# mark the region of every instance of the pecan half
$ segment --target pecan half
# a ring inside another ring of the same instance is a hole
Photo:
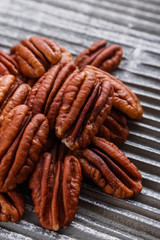
[[[61,57],[61,53],[60,48],[55,42],[49,39],[42,37],[32,37],[28,40],[24,38],[19,44],[15,46],[11,49],[11,53],[16,55],[15,56],[16,60],[23,74],[28,77],[33,78],[37,78],[41,76],[51,65],[56,64],[60,61]]]
[[[33,115],[37,114],[38,113],[44,113],[46,116],[48,112],[50,107],[50,106],[54,99],[58,91],[61,87],[69,75],[73,72],[75,68],[74,64],[70,62],[64,65],[60,64],[55,65],[48,70],[37,82],[32,88],[32,89],[28,97],[27,104],[31,110]]]
[[[20,84],[16,83],[15,82],[15,76],[11,75],[4,75],[6,76],[1,76],[0,79],[0,106],[2,106],[2,105],[5,100],[5,98],[8,98],[8,95],[12,95],[12,92],[14,92],[18,86]]]
[[[60,46],[60,48],[62,55],[60,62],[61,64],[65,64],[69,62],[74,63],[74,60],[72,54],[66,49]]]
[[[11,190],[15,188],[17,184],[19,184],[25,181],[34,168],[36,163],[39,159],[40,154],[43,147],[46,143],[47,138],[49,130],[48,122],[45,116],[41,114],[38,114],[31,119],[31,115],[29,112],[29,108],[25,105],[19,105],[11,110],[4,118],[1,123],[0,132],[0,181],[0,192],[6,192]]]
[[[23,76],[22,75],[18,65],[12,56],[10,56],[1,50],[0,51],[0,76],[2,76],[6,75],[11,74],[15,76],[16,76],[16,80],[21,83],[26,81],[26,78]]]
[[[77,73],[71,80],[65,88],[62,101],[62,105],[60,109],[59,114],[56,120],[56,124],[55,131],[58,138],[62,139],[63,143],[72,150],[79,148],[83,148],[87,147],[91,140],[97,133],[99,129],[106,117],[106,116],[110,111],[112,104],[112,98],[113,90],[111,84],[107,81],[99,81],[96,76],[93,72],[84,71],[86,72]]]
[[[0,117],[0,122],[2,121],[5,116],[10,110],[19,105],[25,103],[26,100],[30,90],[31,89],[28,84],[22,84],[18,86],[17,82],[15,81],[15,77],[12,75],[5,75],[7,76],[0,77]]]
[[[19,72],[17,63],[7,54],[1,50],[0,51],[0,76],[6,75],[9,74],[18,75]]]
[[[56,121],[56,119],[59,113],[59,110],[62,104],[62,102],[64,91],[66,87],[71,80],[78,72],[79,74],[79,69],[77,68],[70,74],[68,74],[68,76],[65,81],[64,81],[62,85],[53,99],[50,105],[50,106],[45,113],[49,122],[50,129],[54,129]]]
[[[110,114],[108,115],[107,116],[97,135],[103,138],[116,144],[116,145],[120,145],[125,142],[129,134],[129,130],[127,124],[127,120],[125,116],[119,111],[115,109],[112,108]]]
[[[0,193],[0,222],[9,222],[7,221],[17,222],[21,219],[24,213],[25,204],[24,203],[23,196],[18,190],[14,190],[6,193]]]
[[[142,183],[141,185],[142,178],[136,166],[132,163],[129,160],[121,151],[117,146],[110,142],[104,139],[98,137],[94,137],[92,143],[88,148],[83,150],[79,150],[76,154],[82,166],[83,171],[84,175],[91,179],[95,182],[97,186],[101,188],[105,193],[110,194],[118,198],[129,198],[136,194],[140,193],[142,189]]]
[[[119,110],[124,113],[132,119],[141,118],[143,113],[143,109],[138,98],[137,97],[131,90],[130,88],[129,88],[123,83],[110,74],[99,69],[93,66],[86,66],[84,70],[91,71],[91,72],[94,71],[97,77],[98,78],[110,82],[114,88],[113,102],[113,106]]]
[[[55,144],[52,153],[44,153],[37,165],[35,170],[31,177],[29,186],[32,191],[32,198],[34,203],[35,211],[40,222],[43,227],[48,229],[57,231],[59,228],[63,228],[69,225],[73,219],[75,215],[77,210],[81,184],[82,177],[81,172],[81,167],[79,162],[77,158],[70,154],[66,154],[66,147],[60,143],[59,147],[58,144]]]
[[[108,43],[104,40],[99,40],[91,45],[90,47],[86,49],[78,55],[75,61],[75,63],[80,69],[81,70],[87,65],[91,65],[101,69],[105,71],[109,72],[112,70],[116,69],[120,62],[122,58],[122,48],[118,45],[114,45],[106,47],[106,43]]]

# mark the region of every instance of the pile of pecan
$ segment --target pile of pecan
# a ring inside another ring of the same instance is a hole
[[[129,198],[142,191],[142,178],[137,168],[118,147],[126,140],[129,133],[127,122],[127,118],[137,119],[142,117],[143,110],[137,96],[123,83],[108,73],[119,65],[122,58],[122,48],[118,45],[106,46],[106,41],[100,40],[83,51],[74,61],[72,56],[68,51],[51,40],[43,37],[32,37],[28,40],[24,39],[17,45],[12,47],[10,56],[0,50],[0,221],[19,221],[24,212],[24,203],[21,185],[27,180],[31,192],[35,210],[41,224],[44,228],[56,231],[69,225],[76,214],[81,186],[82,178],[89,178],[106,193],[118,198]]]

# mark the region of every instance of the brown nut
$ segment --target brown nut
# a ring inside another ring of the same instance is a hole
[[[1,50],[0,51],[0,76],[11,74],[16,76],[17,75],[19,74],[18,66],[16,62],[7,54]]]
[[[0,76],[2,76],[6,75],[11,74],[15,76],[16,76],[16,82],[17,80],[20,84],[21,83],[26,81],[26,79],[22,74],[18,66],[18,65],[15,60],[12,56],[10,56],[1,50],[0,51]]]
[[[76,74],[71,80],[65,88],[62,101],[62,105],[60,109],[59,114],[56,120],[56,124],[55,131],[58,138],[62,139],[62,142],[66,144],[66,146],[72,150],[80,148],[84,148],[88,146],[92,138],[95,136],[110,110],[112,105],[112,98],[113,90],[111,84],[107,81],[99,81],[93,72],[84,71]]]
[[[1,123],[0,132],[0,181],[0,192],[6,192],[11,190],[15,188],[17,184],[24,182],[33,170],[39,158],[42,149],[46,142],[49,130],[48,122],[45,116],[41,114],[38,114],[31,119],[31,115],[29,112],[29,108],[25,105],[19,105],[11,110],[4,118]]]
[[[86,66],[84,70],[91,71],[91,72],[94,71],[97,77],[98,78],[110,82],[114,88],[113,102],[113,106],[131,118],[135,119],[137,118],[141,118],[143,113],[143,109],[141,105],[139,100],[136,95],[132,92],[130,88],[129,88],[123,83],[110,74],[99,69],[95,67],[91,66]]]
[[[136,166],[132,163],[129,160],[121,151],[117,146],[110,142],[104,139],[98,137],[94,137],[92,143],[89,148],[82,150],[77,151],[76,156],[78,155],[78,158],[81,164],[84,175],[93,180],[97,186],[101,188],[105,193],[110,194],[118,198],[129,198],[136,194],[140,193],[142,189],[142,178]]]
[[[107,140],[112,142],[119,146],[125,142],[129,134],[129,130],[127,124],[127,120],[125,116],[119,111],[115,109],[112,108],[110,114],[108,115],[107,116],[97,135],[98,136],[106,139]]]
[[[81,71],[87,65],[91,65],[101,69],[108,72],[117,68],[122,58],[122,48],[118,45],[114,45],[106,47],[106,43],[108,43],[104,40],[99,40],[91,45],[90,47],[86,49],[78,55],[75,61],[75,63],[80,69]]]
[[[60,63],[64,65],[65,64],[69,62],[74,63],[74,60],[72,55],[68,50],[63,47],[60,46],[60,48],[62,55],[60,62]]]
[[[28,84],[22,84],[18,86],[18,84],[15,80],[15,77],[12,75],[5,75],[7,76],[0,77],[0,122],[1,122],[8,112],[15,107],[21,104],[25,103],[26,100],[30,90],[31,89]]]
[[[23,196],[18,190],[14,190],[6,193],[0,193],[0,222],[9,222],[7,221],[17,222],[21,219],[24,213],[25,204],[24,203]]]
[[[19,84],[15,82],[15,76],[11,75],[4,75],[6,76],[1,76],[0,79],[0,108],[5,100],[5,98],[8,98],[8,95],[13,95],[11,94],[15,91]]]
[[[60,48],[55,42],[49,39],[42,37],[31,37],[29,40],[25,39],[22,40],[21,43],[15,46],[11,49],[11,53],[16,55],[15,56],[16,60],[23,74],[28,77],[33,78],[37,78],[41,76],[48,69],[51,65],[56,64],[60,61],[61,57],[61,53]]]
[[[67,76],[66,78],[62,85],[54,97],[50,105],[48,109],[46,107],[45,113],[49,122],[50,129],[54,129],[55,127],[56,119],[59,113],[60,108],[62,104],[62,102],[64,91],[66,87],[71,80],[79,71],[79,69],[77,68],[73,71],[72,69],[72,73],[67,74],[68,78]],[[67,68],[67,65],[66,66]],[[75,65],[74,66],[75,68]]]
[[[77,158],[70,154],[66,154],[66,147],[60,143],[59,148],[56,143],[51,153],[44,153],[37,165],[35,170],[31,177],[29,186],[32,191],[32,198],[34,203],[35,211],[40,222],[43,227],[52,230],[56,231],[60,228],[63,228],[69,225],[73,219],[75,215],[77,210],[81,184],[82,177],[81,172],[81,167],[79,162]]]
[[[70,74],[74,71],[75,67],[74,63],[61,64],[60,63],[50,68],[37,82],[32,88],[32,89],[28,97],[27,104],[31,110],[33,115],[37,114],[38,113],[43,113],[47,115],[51,105],[59,90]],[[52,123],[52,118],[51,121]]]

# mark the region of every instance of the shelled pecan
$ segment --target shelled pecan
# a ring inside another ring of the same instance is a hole
[[[86,66],[84,70],[90,71],[92,72],[94,71],[97,77],[98,78],[110,82],[114,88],[113,102],[113,106],[128,116],[133,119],[140,118],[141,118],[143,113],[143,109],[138,98],[137,97],[132,91],[132,90],[119,80],[110,74],[99,69],[93,66],[88,66],[90,65]]]
[[[102,138],[94,137],[91,144],[88,148],[83,150],[79,150],[75,153],[80,162],[81,163],[84,175],[91,179],[95,182],[97,186],[101,188],[105,193],[110,194],[118,198],[129,198],[136,194],[140,193],[142,189],[142,185],[141,182],[142,178],[137,168],[134,164],[130,162],[128,158],[123,154],[119,148],[112,143]]]
[[[28,97],[27,104],[31,110],[33,115],[37,114],[38,113],[43,113],[47,115],[51,105],[59,90],[70,74],[74,71],[75,67],[74,63],[69,62],[65,64],[63,64],[59,63],[50,68],[36,83],[32,88],[32,89]]]
[[[26,80],[27,79],[23,76],[22,75],[18,66],[18,65],[14,59],[15,58],[13,58],[1,50],[0,51],[0,76],[2,76],[6,75],[11,74],[15,76],[16,76],[16,80],[21,83],[21,82],[25,82]]]
[[[91,46],[80,53],[77,57],[75,61],[75,63],[80,69],[81,71],[87,65],[91,65],[101,69],[105,71],[109,72],[112,70],[116,69],[120,62],[122,58],[122,50],[121,46],[117,45],[114,45],[106,47],[107,42],[104,40],[99,40],[91,45]]]
[[[119,111],[113,108],[112,107],[110,114],[108,115],[107,116],[97,135],[98,136],[99,136],[106,139],[107,140],[112,142],[119,146],[120,145],[125,142],[129,134],[129,130],[127,124],[127,120],[125,116]]]
[[[85,71],[76,74],[71,80],[65,88],[62,101],[62,105],[59,111],[59,114],[56,120],[55,132],[58,138],[62,139],[62,142],[66,144],[66,146],[72,150],[79,148],[83,148],[87,147],[93,137],[95,136],[110,110],[112,105],[112,100],[113,90],[111,84],[107,81],[102,81],[97,78],[93,71]]]
[[[25,103],[26,99],[31,88],[30,88],[28,84],[23,84],[19,85],[15,80],[15,77],[12,75],[6,75],[2,77],[0,77],[0,122],[2,121],[5,116],[10,110],[19,105]]]
[[[30,178],[29,184],[36,213],[41,225],[45,228],[56,231],[69,225],[73,219],[77,211],[83,171],[84,176],[89,178],[106,193],[119,198],[129,198],[142,191],[142,178],[137,168],[121,151],[117,146],[109,141],[119,145],[125,141],[129,132],[126,118],[123,114],[134,119],[142,117],[143,110],[137,97],[125,84],[118,80],[107,72],[117,67],[122,58],[122,48],[118,45],[106,47],[106,41],[102,40],[96,42],[79,54],[75,62],[70,52],[49,39],[42,37],[32,37],[28,40],[24,39],[11,49],[11,57],[0,50],[0,221],[18,221],[24,213],[24,202],[22,196],[17,190],[17,186]]]
[[[21,219],[24,213],[25,204],[24,203],[23,196],[18,190],[14,190],[6,193],[0,193],[0,222],[9,222],[7,221],[17,222]]]
[[[48,134],[49,129],[48,122],[46,118],[43,114],[36,114],[31,120],[31,113],[29,112],[29,108],[25,105],[19,105],[11,110],[4,118],[1,123],[0,132],[0,181],[0,192],[6,192],[11,190],[15,188],[17,184],[24,182],[33,170],[36,164],[39,159],[41,151],[46,142]]]
[[[74,60],[72,55],[68,50],[61,46],[60,47],[60,48],[62,55],[60,62],[60,63],[65,65],[65,64],[69,62],[74,63]]]
[[[68,77],[67,77],[58,91],[52,101],[49,108],[47,109],[46,109],[45,113],[49,122],[50,129],[54,129],[55,128],[56,120],[57,117],[59,113],[60,108],[62,104],[62,102],[64,91],[66,87],[74,76],[78,73],[79,73],[79,69],[77,68],[70,74],[68,74]]]
[[[15,46],[11,48],[11,54],[15,54],[15,58],[21,70],[25,77],[26,76],[32,78],[37,78],[39,77],[48,70],[51,65],[56,64],[60,61],[61,57],[61,51],[59,46],[53,41],[49,39],[42,37],[31,37],[29,40],[25,39],[21,40],[21,42]]]
[[[63,228],[69,225],[73,219],[76,213],[78,205],[78,200],[80,192],[81,182],[82,178],[81,173],[81,167],[79,162],[77,158],[70,154],[67,154],[67,148],[62,144],[55,143],[52,153],[44,153],[37,165],[35,170],[31,177],[29,186],[32,191],[32,198],[34,203],[35,211],[40,222],[42,226],[48,229],[57,231],[59,228]]]
[[[17,63],[7,54],[1,50],[0,51],[0,76],[6,75],[9,74],[18,75],[19,72]]]

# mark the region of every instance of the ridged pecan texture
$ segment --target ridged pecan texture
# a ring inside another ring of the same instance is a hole
[[[73,70],[66,75],[65,80],[54,97],[52,101],[50,101],[50,104],[49,108],[46,108],[45,113],[49,122],[50,129],[55,129],[56,119],[59,113],[60,107],[61,107],[64,93],[64,91],[66,87],[71,80],[78,72],[79,74],[79,70],[77,67],[73,72]],[[69,68],[67,67],[68,63],[65,68],[68,72]],[[68,64],[71,66],[73,66],[69,64],[71,63]],[[74,67],[75,69],[75,64]],[[68,68],[68,70],[66,69]]]
[[[18,66],[17,64],[11,57],[1,50],[0,51],[0,76],[7,75],[7,74],[11,74],[15,75],[15,76],[19,74]]]
[[[119,146],[125,142],[129,134],[129,130],[127,124],[127,120],[125,116],[119,111],[113,108],[112,107],[110,114],[108,115],[107,116],[97,135],[98,136],[99,136],[106,139],[107,140],[112,142]]]
[[[110,82],[114,88],[113,102],[113,106],[131,118],[135,119],[137,118],[141,118],[143,113],[143,109],[138,98],[137,97],[132,91],[130,88],[129,88],[123,83],[110,74],[99,69],[95,67],[91,66],[87,65],[89,66],[86,66],[84,70],[85,70],[93,72],[94,71],[97,77],[103,81],[104,80]]]
[[[82,166],[83,171],[84,175],[93,180],[105,193],[110,194],[118,198],[129,198],[136,194],[140,193],[142,189],[142,182],[141,184],[142,179],[141,175],[136,166],[132,163],[129,160],[121,151],[117,146],[110,142],[102,138],[94,137],[91,145],[86,149],[77,151],[77,156]]]
[[[75,61],[75,63],[80,69],[81,71],[87,65],[91,65],[101,69],[108,72],[117,68],[122,58],[122,48],[118,45],[114,45],[106,47],[107,42],[104,40],[99,40],[91,45],[90,47],[86,49],[78,55]]]
[[[11,49],[11,54],[15,54],[15,58],[21,70],[25,77],[26,76],[32,78],[37,78],[39,77],[48,70],[51,65],[57,64],[60,60],[62,55],[61,52],[60,47],[53,41],[49,39],[42,37],[32,37],[28,40],[24,39],[18,44]]]
[[[6,75],[11,74],[15,76],[16,76],[16,80],[21,83],[26,81],[26,79],[22,74],[18,65],[15,60],[12,56],[10,56],[1,50],[0,51],[0,76],[2,76]]]
[[[97,78],[93,71],[85,71],[76,74],[71,80],[65,88],[62,101],[62,105],[60,109],[59,114],[56,120],[56,124],[55,131],[58,138],[62,139],[62,142],[66,144],[66,146],[72,150],[80,148],[84,148],[88,146],[91,140],[97,133],[100,127],[103,123],[112,106],[112,101],[113,89],[111,85],[108,81],[102,81]]]
[[[63,94],[66,84],[70,79],[70,77],[67,81],[67,79],[72,73],[75,69],[75,64],[70,62],[66,63],[68,64],[62,64],[60,63],[52,67],[40,78],[32,88],[32,89],[28,97],[27,104],[27,105],[31,110],[33,115],[37,114],[38,113],[43,113],[48,117],[49,121],[50,128],[54,128],[55,122],[55,120],[58,114],[59,108],[60,108]]]
[[[35,211],[40,222],[42,226],[48,229],[57,231],[59,228],[63,228],[69,225],[73,219],[75,215],[77,210],[81,184],[82,177],[81,172],[81,167],[79,162],[77,158],[70,154],[65,153],[67,152],[65,145],[55,143],[52,153],[44,153],[37,165],[35,170],[31,177],[29,186],[32,191],[32,198],[34,203]]]
[[[60,47],[60,48],[62,56],[60,62],[61,64],[65,65],[65,64],[70,62],[73,63],[74,63],[74,60],[72,55],[68,50],[61,46]]]
[[[29,112],[29,108],[25,105],[19,105],[11,110],[4,118],[1,123],[0,132],[0,181],[0,192],[6,192],[11,190],[15,188],[17,184],[24,182],[33,170],[38,160],[41,153],[43,147],[46,143],[47,138],[49,130],[48,121],[43,114],[36,114],[31,120],[31,115]]]
[[[12,75],[6,75],[2,77],[0,77],[0,122],[1,122],[8,112],[15,107],[22,104],[26,102],[27,97],[31,88],[30,87],[28,84],[23,84],[19,85],[15,80],[15,77]]]
[[[0,222],[9,222],[7,221],[17,222],[21,219],[24,213],[25,204],[24,203],[23,196],[18,190],[14,190],[6,193],[0,193]]]

